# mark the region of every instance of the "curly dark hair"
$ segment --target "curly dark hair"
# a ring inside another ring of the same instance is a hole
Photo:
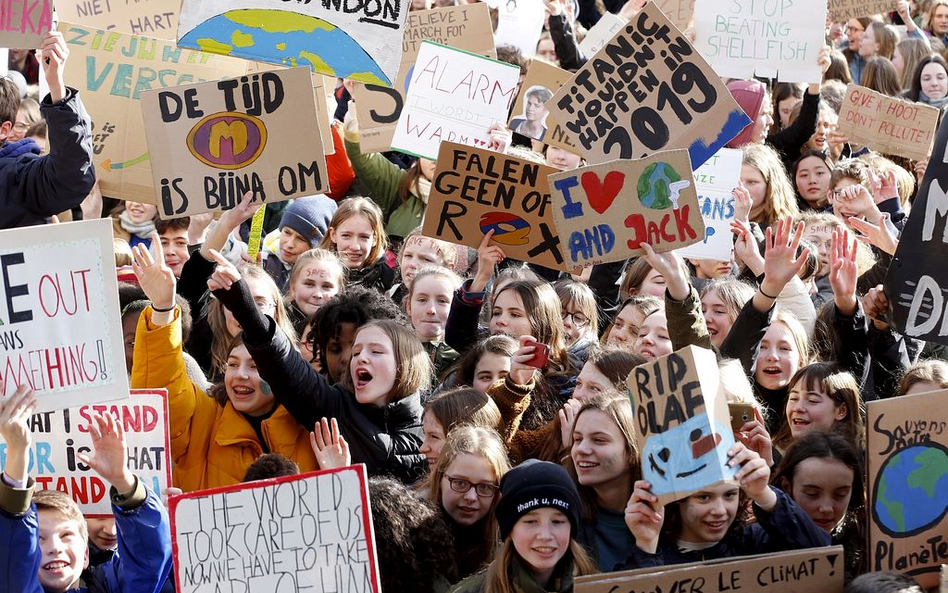
[[[280,477],[296,475],[300,473],[299,466],[293,461],[281,454],[277,453],[266,453],[259,456],[248,468],[242,482],[249,482]]]
[[[369,490],[378,563],[383,591],[414,591],[426,593],[435,591],[435,585],[442,579],[452,583],[459,581],[454,555],[454,537],[436,506],[432,503],[419,497],[399,482],[390,478],[370,478]]]

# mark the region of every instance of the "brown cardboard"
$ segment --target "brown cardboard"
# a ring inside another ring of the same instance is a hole
[[[705,225],[700,210],[691,165],[687,151],[678,150],[658,153],[648,158],[636,160],[619,160],[562,172],[551,176],[550,183],[553,215],[563,242],[564,256],[569,266],[585,266],[623,260],[644,254],[640,244],[647,241],[656,251],[663,252],[687,246],[705,239]],[[651,178],[656,173],[660,178]]]
[[[867,402],[867,444],[869,511],[869,571],[893,570],[911,575],[925,588],[938,587],[940,566],[948,561],[948,449],[948,410],[944,404],[948,390]],[[907,480],[893,480],[895,469],[902,463],[910,463]],[[905,494],[906,488],[916,490],[919,496]],[[904,514],[910,508],[913,515]]]
[[[698,167],[741,131],[749,121],[718,76],[686,38],[653,3],[649,3],[632,21],[590,59],[554,96],[548,104],[551,115],[573,135],[588,163],[597,164],[616,159],[642,158],[659,151],[683,148],[689,149],[694,166]]]
[[[740,468],[729,468],[727,451],[735,444],[725,394],[719,388],[719,374],[715,355],[712,351],[695,346],[690,346],[636,367],[626,379],[632,401],[636,442],[640,452],[643,479],[651,484],[651,490],[661,506],[686,497],[706,487],[723,482],[733,483],[733,474]],[[700,432],[700,438],[694,438]]]
[[[6,0],[0,4],[0,47],[30,49],[39,48],[48,31],[52,28],[53,20],[53,0]]]
[[[82,23],[85,27],[99,28],[137,35],[143,35],[163,39],[175,39],[181,0],[56,0],[56,10],[60,19],[69,22]]]
[[[893,2],[890,0],[828,0],[827,5],[830,19],[834,22],[845,22],[852,18],[863,17],[880,14],[886,15],[893,10]]]
[[[575,141],[565,128],[561,126],[551,114],[547,113],[544,120],[543,133],[532,135],[515,126],[526,119],[524,105],[527,93],[535,89],[542,88],[548,89],[552,96],[573,74],[540,60],[534,59],[529,65],[511,114],[509,125],[511,129],[534,139],[569,151],[578,154],[579,149]]]
[[[850,84],[847,89],[839,114],[838,129],[847,135],[852,142],[865,145],[881,153],[901,156],[916,160],[926,159],[931,153],[940,112],[938,108],[917,102],[890,97],[867,88]]]
[[[575,583],[575,593],[666,593],[670,592],[715,593],[842,593],[844,587],[843,578],[844,555],[842,545],[771,554],[766,554],[654,568],[577,577]]]
[[[678,29],[683,31],[689,28],[693,25],[693,19],[695,0],[656,0],[656,3],[660,9]]]
[[[68,23],[59,23],[59,29],[63,34],[70,50],[70,66],[65,69],[65,84],[79,90],[85,106],[93,121],[93,148],[97,174],[103,195],[118,199],[157,204],[157,195],[153,185],[140,100],[141,92],[150,89],[241,75],[247,71],[248,62],[190,50],[177,48],[173,42],[96,29]],[[133,55],[127,58],[123,52]]]
[[[328,176],[318,123],[310,69],[301,67],[258,73],[237,79],[185,85],[142,93],[143,109],[155,116],[147,118],[145,125],[155,184],[160,190],[159,215],[165,219],[233,208],[246,190],[253,193],[252,200],[270,203],[328,191]],[[253,104],[245,104],[248,88],[253,89]]]
[[[492,58],[496,56],[488,7],[484,2],[457,6],[410,12],[407,19],[401,62],[393,89],[374,85],[356,85],[353,91],[360,128],[360,150],[365,153],[388,151],[405,101],[406,81],[415,62],[421,41],[427,39]]]
[[[446,141],[441,143],[423,226],[423,235],[477,248],[490,228],[494,228],[493,242],[501,247],[508,257],[557,269],[571,271],[565,266],[551,211],[548,176],[556,170],[550,167],[487,150],[470,147]]]

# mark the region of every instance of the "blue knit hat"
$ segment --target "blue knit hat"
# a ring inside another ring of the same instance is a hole
[[[318,195],[297,199],[288,207],[284,211],[278,228],[289,227],[304,237],[309,239],[311,246],[316,247],[327,231],[332,218],[337,208],[336,202],[324,195]]]

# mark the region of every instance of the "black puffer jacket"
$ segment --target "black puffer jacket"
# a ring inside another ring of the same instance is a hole
[[[415,394],[381,407],[358,403],[354,395],[340,384],[332,386],[312,368],[272,319],[259,312],[244,280],[239,280],[228,290],[214,291],[214,295],[230,310],[243,329],[244,343],[256,363],[260,377],[269,383],[277,401],[285,407],[301,425],[310,429],[322,418],[337,418],[342,436],[348,441],[353,463],[365,463],[370,475],[391,475],[410,484],[419,478],[426,464],[418,449],[422,441],[420,396]]]

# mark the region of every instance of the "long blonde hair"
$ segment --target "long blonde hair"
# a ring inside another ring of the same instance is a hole
[[[758,170],[764,179],[766,186],[765,196],[757,220],[752,215],[752,221],[757,222],[764,228],[780,219],[798,216],[798,209],[794,189],[790,182],[789,177],[777,152],[769,146],[764,144],[748,144],[743,147],[743,165],[748,165]]]
[[[483,583],[483,593],[522,593],[512,581],[510,567],[518,555],[512,540],[512,536],[508,536],[503,543],[494,560],[488,567]],[[598,570],[594,562],[579,543],[571,537],[568,552],[559,562],[572,560],[573,566],[573,576],[580,576],[598,573]]]

